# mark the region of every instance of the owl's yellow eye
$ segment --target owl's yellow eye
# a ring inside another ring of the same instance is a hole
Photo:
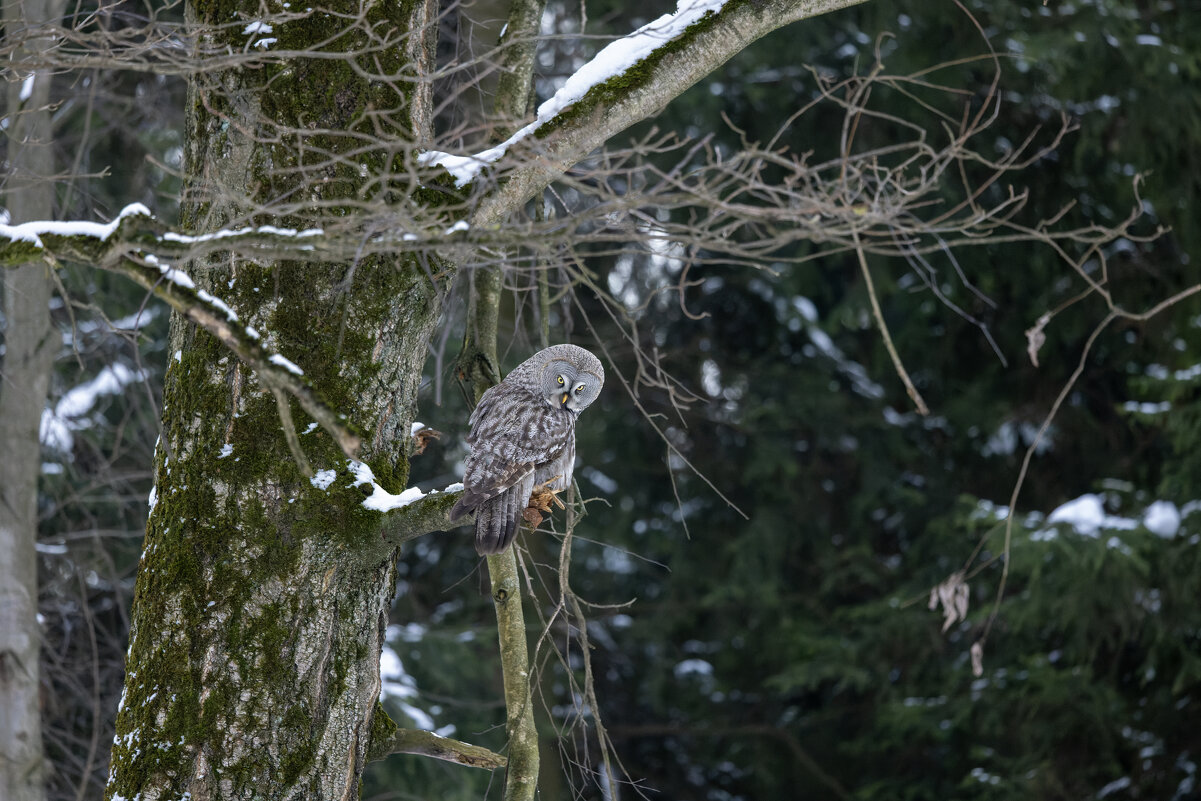
[[[583,384],[580,384],[582,385],[577,386],[575,390],[576,394],[581,394],[585,388]]]
[[[557,382],[559,386],[563,386],[565,382],[563,376],[558,376],[557,378]]]

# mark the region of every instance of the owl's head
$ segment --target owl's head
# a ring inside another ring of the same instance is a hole
[[[534,357],[543,356],[539,382],[541,396],[551,406],[568,410],[577,415],[597,398],[604,381],[604,370],[599,360],[590,352],[577,346],[565,344],[549,347]]]

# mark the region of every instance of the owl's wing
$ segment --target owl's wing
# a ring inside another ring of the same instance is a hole
[[[539,403],[528,403],[523,399],[512,405],[512,415],[504,413],[504,397],[488,398],[490,391],[483,396],[472,418],[472,426],[468,441],[472,447],[466,461],[464,480],[464,493],[451,512],[452,520],[513,486],[535,470],[536,466],[555,459],[567,445],[573,432],[571,416]],[[485,408],[485,401],[490,401],[489,408]]]

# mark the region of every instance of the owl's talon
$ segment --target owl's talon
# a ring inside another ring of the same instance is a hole
[[[555,504],[561,509],[566,509],[565,504],[556,495],[563,490],[549,488],[551,484],[560,480],[563,476],[557,475],[537,486],[532,491],[528,504],[528,508],[548,513],[551,511],[551,503]]]

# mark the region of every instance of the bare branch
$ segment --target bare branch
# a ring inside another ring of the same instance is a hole
[[[508,761],[505,757],[486,748],[443,737],[429,731],[413,729],[397,729],[391,738],[373,747],[371,757],[377,759],[393,754],[415,754],[452,762],[462,765],[490,770],[506,767]]]
[[[914,385],[899,356],[894,345],[880,307],[869,268],[862,247],[858,247],[859,242],[857,232],[854,236],[857,249],[858,260],[867,289],[873,314],[881,333],[882,339],[893,363],[895,369],[905,386],[910,398],[914,403],[920,415],[929,415],[929,409],[924,400]]]

